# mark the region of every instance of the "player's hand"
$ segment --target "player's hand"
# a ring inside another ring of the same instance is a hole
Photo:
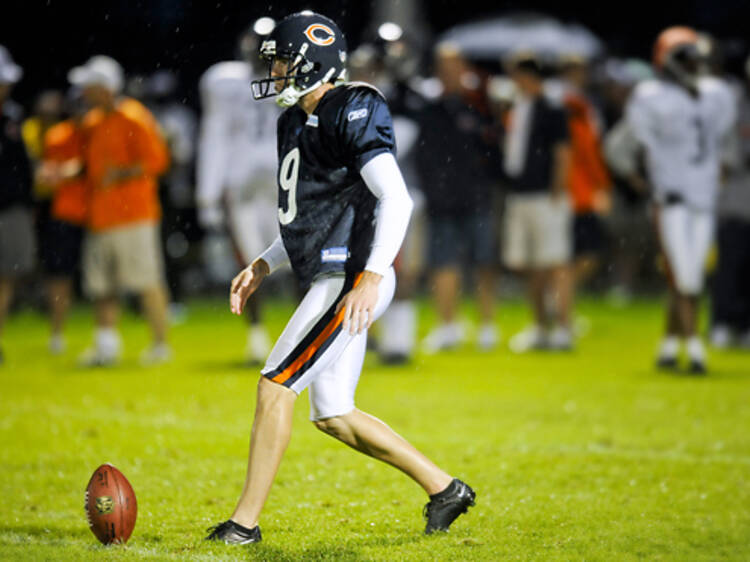
[[[343,329],[353,335],[361,333],[369,328],[373,322],[374,311],[378,298],[378,286],[382,276],[373,272],[365,271],[358,285],[346,294],[339,303],[336,309],[336,314],[344,308]]]
[[[266,261],[262,259],[256,259],[253,263],[244,269],[232,280],[230,292],[230,309],[233,314],[241,315],[248,298],[257,290],[263,280],[270,272],[269,267]]]

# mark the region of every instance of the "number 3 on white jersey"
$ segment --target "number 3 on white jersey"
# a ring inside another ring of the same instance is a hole
[[[280,207],[278,211],[279,217],[279,221],[282,225],[286,225],[292,222],[296,216],[297,211],[296,194],[298,180],[300,156],[299,148],[295,148],[286,155],[281,163],[279,175],[279,183],[282,189],[288,192],[287,203],[287,210],[283,211]]]

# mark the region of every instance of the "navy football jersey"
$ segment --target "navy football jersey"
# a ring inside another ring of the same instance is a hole
[[[377,200],[364,183],[360,175],[361,168],[374,157],[384,152],[395,152],[395,142],[391,117],[385,100],[376,89],[361,83],[352,83],[333,88],[324,95],[313,113],[308,116],[298,105],[287,109],[278,120],[279,198],[279,219],[281,235],[294,272],[304,287],[308,286],[317,275],[330,273],[362,271],[369,257],[374,233],[374,222]]]

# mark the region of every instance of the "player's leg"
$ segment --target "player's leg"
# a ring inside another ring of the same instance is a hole
[[[690,267],[688,276],[683,283],[683,290],[684,294],[681,311],[683,328],[687,343],[686,347],[690,365],[690,371],[698,374],[706,371],[706,353],[702,340],[698,334],[699,302],[704,283],[704,269],[708,253],[714,239],[715,221],[713,214],[709,212],[690,209],[688,217],[689,244],[692,250],[689,263]]]
[[[509,345],[512,351],[519,353],[546,346],[546,312],[544,292],[546,281],[545,272],[536,266],[537,258],[535,252],[533,220],[534,212],[534,197],[526,195],[509,195],[506,199],[505,215],[503,221],[503,259],[509,269],[524,276],[528,299],[532,308],[533,324],[510,338]]]
[[[497,279],[496,270],[497,255],[496,248],[495,217],[492,212],[486,212],[469,218],[465,230],[470,233],[469,244],[469,253],[475,266],[477,303],[479,311],[480,325],[477,341],[478,347],[483,350],[491,350],[497,346],[499,339],[499,335],[495,322],[496,284]]]
[[[290,440],[293,416],[293,409],[297,394],[289,388],[271,381],[265,377],[261,377],[258,384],[255,415],[251,434],[247,473],[243,490],[237,505],[232,515],[231,520],[249,529],[257,526],[259,517],[268,495],[282,458]]]
[[[72,295],[72,278],[68,276],[55,275],[48,278],[46,283],[47,295],[47,300],[49,308],[51,329],[50,346],[51,353],[61,353],[64,349],[63,333],[65,320],[71,303]]]
[[[116,296],[118,288],[114,273],[115,266],[113,238],[109,232],[103,233],[89,233],[84,241],[82,259],[83,284],[85,292],[94,302],[94,312],[95,330],[93,346],[84,351],[78,361],[84,366],[104,366],[113,364],[118,360],[121,349],[121,342],[117,327],[119,316],[119,304]]]
[[[160,235],[160,227],[158,223],[143,223],[131,227],[119,229],[114,239],[116,249],[115,254],[118,287],[139,294],[142,307],[152,333],[152,345],[141,354],[141,361],[146,364],[162,363],[169,360],[172,354],[167,344],[169,299],[164,264],[164,257]]]
[[[460,241],[463,236],[453,216],[431,216],[430,221],[429,259],[432,270],[431,280],[433,297],[437,311],[439,325],[430,332],[423,342],[424,351],[430,353],[453,348],[460,344],[464,336],[462,327],[458,321],[457,315],[459,295],[461,284],[461,274],[459,266]]]
[[[263,376],[258,387],[257,407],[252,432],[245,485],[232,518],[214,527],[207,538],[235,544],[260,541],[258,520],[289,439],[291,429],[293,405],[297,395],[321,372],[340,357],[352,337],[342,329],[343,311],[337,314],[335,309],[339,301],[356,283],[354,276],[332,276],[316,280],[305,295],[272,350],[262,372]]]
[[[310,389],[311,419],[319,429],[358,451],[397,468],[417,482],[433,500],[430,504],[427,531],[448,528],[454,519],[473,504],[475,494],[467,485],[454,479],[383,422],[375,417],[355,408],[354,397],[365,355],[367,333],[354,336],[343,335],[351,340],[344,352],[311,382]],[[381,297],[373,313],[376,319],[388,305],[389,284],[393,285],[393,277],[390,273],[383,279]]]
[[[681,279],[686,277],[689,256],[687,222],[687,209],[684,204],[672,203],[659,206],[656,210],[656,228],[660,246],[666,269],[669,291],[667,304],[666,332],[659,346],[657,360],[657,367],[671,369],[676,367],[679,353],[681,340],[684,336],[684,302]]]
[[[365,355],[367,334],[356,335],[338,359],[316,377],[310,386],[311,419],[318,429],[334,437],[358,451],[389,464],[401,470],[423,487],[428,494],[434,494],[445,488],[451,482],[451,477],[440,469],[384,423],[378,419],[355,408],[354,397]]]
[[[573,217],[569,202],[565,196],[555,197],[545,194],[539,198],[532,222],[533,226],[536,261],[537,265],[548,270],[547,286],[545,292],[545,305],[547,309],[548,323],[553,324],[547,339],[548,348],[559,350],[570,350],[573,345],[573,336],[571,324],[571,315],[575,286],[572,264],[573,252]]]

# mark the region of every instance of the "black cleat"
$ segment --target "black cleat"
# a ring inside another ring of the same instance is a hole
[[[699,360],[693,359],[689,362],[688,373],[694,375],[703,375],[707,374],[707,369],[705,363]]]
[[[468,507],[475,505],[475,493],[467,484],[455,478],[446,489],[430,497],[430,501],[424,507],[423,514],[427,522],[425,533],[429,535],[436,531],[447,531],[454,520],[460,515],[467,512]]]
[[[208,529],[209,533],[205,540],[212,541],[220,541],[228,544],[237,545],[241,545],[260,542],[262,540],[260,528],[256,525],[253,529],[248,529],[236,523],[230,519]]]

